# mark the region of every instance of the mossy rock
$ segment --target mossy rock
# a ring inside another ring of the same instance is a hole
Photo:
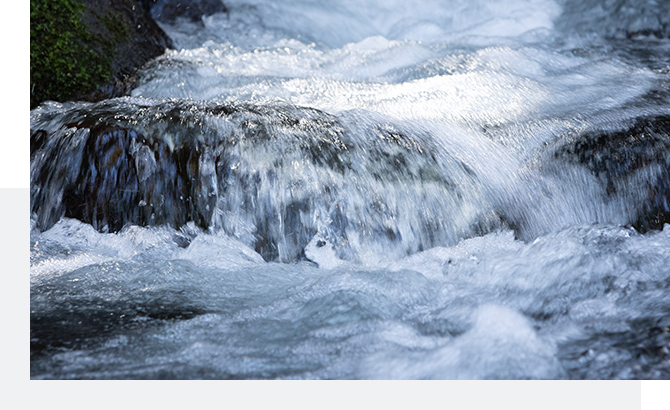
[[[126,94],[132,86],[132,74],[149,60],[163,53],[166,48],[172,45],[170,39],[150,17],[145,9],[134,0],[31,0],[30,43],[31,109],[46,100],[66,101],[71,100],[85,100],[94,101]]]

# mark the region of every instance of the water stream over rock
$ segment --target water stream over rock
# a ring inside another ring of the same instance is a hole
[[[520,378],[657,379],[670,377],[670,229],[670,156],[670,44],[666,3],[529,0],[385,2],[229,0],[220,11],[198,19],[177,17],[158,21],[176,46],[144,67],[131,96],[97,102],[45,103],[31,112],[31,378],[287,378],[516,379]],[[585,27],[576,16],[591,16],[597,24]]]

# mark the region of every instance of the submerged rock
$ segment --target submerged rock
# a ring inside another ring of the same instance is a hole
[[[193,21],[199,21],[202,17],[218,13],[223,13],[228,10],[220,0],[141,0],[145,8],[150,9],[150,14],[156,21],[170,23],[176,21],[179,17]]]
[[[670,3],[666,1],[646,0],[623,0],[613,1],[591,0],[562,0],[564,11],[556,23],[558,28],[570,32],[578,32],[583,31],[585,27],[606,37],[631,39],[658,38],[670,38]]]
[[[628,190],[635,190],[644,201],[639,205],[637,216],[628,222],[642,233],[652,229],[662,229],[665,222],[670,224],[670,116],[658,116],[638,118],[622,129],[615,131],[596,131],[583,133],[558,149],[554,155],[570,162],[582,165],[592,173],[602,185],[607,195],[614,197]],[[639,174],[645,174],[645,178],[638,178]]]

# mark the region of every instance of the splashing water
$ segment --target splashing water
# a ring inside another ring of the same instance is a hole
[[[226,0],[226,13],[160,23],[177,46],[144,67],[131,96],[94,103],[44,103],[31,113],[31,378],[206,378],[594,379],[670,378],[670,236],[663,223],[670,222],[670,50],[666,4],[624,1],[616,14],[608,2],[535,0],[419,2],[337,1],[270,2]]]

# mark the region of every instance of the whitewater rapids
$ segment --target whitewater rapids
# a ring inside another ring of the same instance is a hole
[[[665,379],[670,378],[670,138],[670,5],[654,1],[488,0],[466,1],[279,1],[227,0],[225,13],[160,23],[176,46],[140,70],[139,83],[130,96],[99,102],[46,102],[31,112],[31,379]]]

